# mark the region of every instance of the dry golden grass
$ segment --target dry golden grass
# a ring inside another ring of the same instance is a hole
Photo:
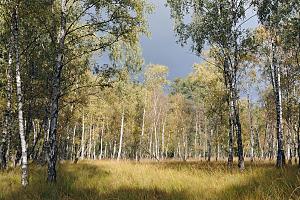
[[[240,172],[236,169],[228,171],[224,162],[181,162],[169,161],[157,163],[158,162],[144,162],[140,163],[130,162],[102,161],[86,161],[76,164],[66,163],[60,164],[58,169],[59,173],[57,183],[52,185],[46,183],[45,179],[46,173],[46,168],[30,165],[30,185],[26,188],[21,188],[20,183],[19,170],[11,170],[8,172],[0,173],[0,199],[26,200],[45,199],[81,200],[104,199],[116,200],[145,199],[213,199],[219,200],[226,199],[268,199],[272,200],[276,199],[280,200],[285,199],[300,199],[300,189],[296,189],[300,185],[299,172],[297,166],[289,166],[283,169],[276,169],[272,163],[260,163],[254,164],[246,163],[246,171]]]

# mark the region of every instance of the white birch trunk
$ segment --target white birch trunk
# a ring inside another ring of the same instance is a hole
[[[21,182],[23,186],[27,186],[28,184],[28,171],[27,150],[27,146],[25,138],[24,126],[23,113],[23,95],[22,91],[21,74],[20,58],[19,51],[19,20],[18,11],[18,7],[17,5],[14,9],[13,17],[14,25],[13,31],[14,39],[14,45],[16,64],[16,81],[17,93],[18,113],[18,118],[19,132],[21,143],[21,153],[22,151],[21,160],[21,165],[22,173]]]
[[[84,113],[83,111],[82,122],[82,129],[81,144],[81,160],[85,159],[84,158],[85,148],[85,120]]]
[[[164,155],[165,143],[165,124],[166,120],[163,121],[162,130],[162,140],[161,155],[162,159],[164,159]]]
[[[144,106],[143,112],[142,127],[140,139],[139,146],[139,156],[138,160],[142,158],[142,146],[144,134],[145,126],[145,121],[146,109]]]
[[[90,125],[89,130],[89,142],[88,155],[88,159],[91,159],[91,155],[92,145],[92,125]]]
[[[75,151],[75,144],[76,130],[76,125],[75,123],[73,131],[72,146],[72,151],[71,149],[72,154],[72,158],[73,160],[76,159],[77,153]]]
[[[96,142],[95,133],[95,129],[97,129],[97,127],[93,127],[92,130],[93,144],[93,160],[96,160]]]
[[[125,113],[124,112],[124,108],[122,112],[121,123],[120,135],[119,146],[118,155],[117,160],[119,161],[121,159],[122,147],[123,138],[124,128],[124,117]]]
[[[101,161],[103,154],[103,142],[104,128],[104,122],[103,122],[101,130],[100,146],[100,153],[99,158]]]
[[[60,93],[61,75],[63,67],[63,59],[64,55],[66,31],[66,27],[67,21],[66,22],[67,15],[66,0],[61,0],[61,7],[60,12],[61,10],[60,23],[60,29],[59,34],[57,38],[57,46],[55,54],[56,54],[55,61],[54,74],[53,78],[51,100],[50,117],[49,146],[50,146],[48,168],[48,174],[47,181],[52,182],[56,182],[56,172],[57,150],[57,129],[58,121],[59,103]]]

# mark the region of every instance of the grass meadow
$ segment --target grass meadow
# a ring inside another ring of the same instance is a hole
[[[144,200],[178,199],[189,200],[197,199],[201,200],[210,199],[220,200],[231,199],[255,199],[259,200],[264,199],[274,200],[293,199],[300,199],[300,181],[299,170],[297,166],[287,166],[282,169],[276,169],[273,163],[261,162],[251,164],[246,162],[246,170],[241,172],[236,168],[230,171],[227,168],[225,162],[214,162],[208,163],[204,161],[192,162],[167,161],[159,162],[149,162],[145,161],[141,162],[125,161],[120,162],[114,161],[81,161],[76,164],[68,162],[60,163],[58,167],[58,178],[57,183],[52,185],[45,182],[46,173],[46,167],[37,166],[32,164],[30,166],[30,185],[26,188],[22,188],[20,181],[20,169],[10,169],[6,172],[0,172],[0,199],[7,200],[45,200],[92,200],[97,199],[106,200],[129,200],[133,199]]]

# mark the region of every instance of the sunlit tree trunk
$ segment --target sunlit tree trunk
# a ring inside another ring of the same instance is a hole
[[[263,151],[262,155],[263,153],[263,159],[265,160],[267,155],[266,148],[267,150],[266,146],[267,144],[267,139],[269,127],[269,123],[267,122],[266,121],[266,125],[265,128],[266,126],[264,134],[263,146],[262,153]]]
[[[275,128],[273,124],[272,123],[272,127],[270,131],[269,142],[269,159],[273,160],[274,158],[275,152],[274,145],[275,147],[274,142],[275,142],[274,139],[274,133],[276,130],[276,126]]]
[[[112,158],[115,159],[116,152],[116,148],[117,142],[116,144],[116,139],[114,139],[113,153],[113,154]]]
[[[217,141],[216,148],[216,161],[218,161],[220,157],[220,146],[219,141]]]
[[[88,159],[91,159],[92,147],[92,122],[89,128],[89,139],[88,154]]]
[[[103,154],[103,143],[104,129],[104,123],[103,121],[101,129],[100,144],[100,153],[99,158],[101,161]]]
[[[146,113],[146,109],[144,106],[143,112],[142,123],[142,127],[140,139],[139,144],[139,156],[138,160],[140,160],[142,157],[142,146],[144,134],[145,128],[145,119]]]
[[[248,116],[249,120],[250,132],[250,159],[252,163],[254,160],[254,136],[253,123],[252,110],[251,105],[250,96],[248,93]]]
[[[282,113],[282,102],[281,81],[281,74],[279,65],[278,65],[276,57],[275,58],[276,46],[274,41],[272,38],[271,49],[271,70],[272,83],[274,91],[275,98],[276,112],[276,116],[277,124],[276,122],[277,142],[277,157],[276,166],[278,167],[282,167],[285,163],[285,158],[283,146],[283,134]]]
[[[231,63],[229,58],[224,60],[224,72],[225,84],[228,90],[229,106],[229,117],[231,121],[229,124],[230,129],[229,138],[229,143],[233,142],[233,136],[234,130],[236,133],[237,140],[238,166],[241,171],[242,170],[244,169],[244,157],[242,136],[242,132],[240,119],[238,103],[239,98],[238,94],[237,85],[237,63]],[[229,155],[228,162],[228,166],[231,167],[232,165],[233,156]],[[232,150],[233,144],[229,144],[229,154],[233,154],[233,148]],[[234,128],[230,127],[233,126]],[[231,133],[232,130],[232,135]]]
[[[72,160],[76,159],[77,154],[76,151],[75,145],[76,131],[76,125],[75,123],[73,131],[72,144],[72,148],[71,152],[72,156]]]
[[[105,142],[104,156],[104,158],[107,158],[107,142]]]
[[[198,154],[197,151],[198,145],[197,144],[198,130],[198,117],[196,117],[195,124],[196,122],[195,126],[195,130],[194,143],[194,158],[196,158]]]
[[[93,160],[96,160],[96,142],[95,133],[95,129],[96,129],[98,128],[93,126],[92,129],[93,144],[93,155],[92,156]]]
[[[18,118],[19,132],[21,143],[21,150],[22,154],[21,157],[21,161],[22,175],[21,182],[23,186],[27,186],[28,184],[28,171],[27,150],[27,146],[25,138],[24,126],[23,113],[23,95],[22,91],[21,72],[20,58],[19,51],[19,22],[18,7],[17,5],[14,9],[13,14],[13,27],[14,45],[16,68],[16,84],[17,92],[18,114]]]
[[[122,147],[123,140],[124,126],[124,119],[125,115],[124,110],[123,108],[121,119],[121,125],[120,134],[119,147],[117,160],[119,161],[121,159]]]
[[[243,170],[245,168],[244,165],[244,154],[243,149],[242,132],[240,120],[238,104],[237,97],[237,92],[235,86],[234,89],[234,99],[233,103],[234,107],[235,123],[236,129],[237,140],[238,154],[238,166],[240,170]]]
[[[81,160],[85,159],[84,158],[85,152],[85,120],[84,113],[83,111],[82,120],[82,128],[81,143]]]
[[[163,123],[162,126],[162,141],[161,154],[161,158],[164,159],[165,155],[164,157],[165,143],[165,124],[166,120],[164,119],[162,123]]]
[[[208,137],[207,140],[207,149],[208,147],[207,151],[208,153],[207,152],[208,156],[207,154],[208,158],[208,162],[212,161],[211,160],[211,139],[213,134],[213,130],[211,128],[211,131],[207,130]]]
[[[152,158],[153,154],[152,156],[153,153],[152,152],[152,147],[153,133],[153,126],[150,132],[149,139],[149,155],[151,160]]]
[[[235,130],[234,109],[233,95],[232,86],[232,79],[231,74],[229,70],[228,60],[226,59],[225,58],[223,65],[224,63],[224,77],[225,83],[227,90],[227,101],[229,108],[229,125],[228,144],[228,163],[227,161],[228,168],[232,168],[233,164],[233,135]]]
[[[220,156],[220,151],[219,136],[219,131],[218,127],[216,127],[216,131],[215,135],[216,145],[215,152],[216,150],[215,154],[216,152],[216,160],[217,162]]]
[[[232,109],[230,109],[229,126],[229,130],[228,147],[228,167],[231,168],[232,168],[233,164],[233,137],[234,129],[233,116]],[[233,103],[230,99],[230,106],[231,108]]]
[[[165,155],[167,159],[168,157],[169,146],[171,138],[171,133],[169,132],[166,146],[165,151]]]
[[[59,101],[60,93],[61,75],[63,67],[63,60],[65,44],[66,28],[66,21],[67,13],[66,4],[66,0],[61,0],[61,9],[60,30],[59,34],[57,38],[57,44],[55,62],[54,75],[52,85],[51,103],[50,112],[50,123],[49,142],[50,146],[48,168],[48,176],[47,178],[48,182],[56,182],[56,173],[57,151],[57,127],[58,123]]]
[[[256,136],[255,134],[256,139],[255,144],[256,142],[257,150],[258,157],[260,160],[263,156],[263,152],[261,146],[260,138],[260,134],[258,128],[255,128],[255,130]]]
[[[154,126],[153,124],[154,128],[154,137],[155,145],[154,154],[155,158],[158,158],[158,154],[157,156],[158,150],[158,145],[157,130],[157,126],[156,119],[154,119]]]
[[[184,156],[183,154],[184,159],[182,160],[186,161],[188,158],[188,152],[189,154],[188,149],[188,145],[187,134],[184,128],[183,130],[183,146],[184,150],[183,148],[184,152]]]

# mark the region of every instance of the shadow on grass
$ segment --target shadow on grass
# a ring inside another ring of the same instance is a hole
[[[100,199],[113,200],[113,199],[122,200],[185,200],[190,198],[188,196],[184,191],[180,192],[177,191],[167,192],[157,188],[152,189],[140,188],[128,188],[124,187],[116,190],[111,191],[110,193],[102,194]]]
[[[209,194],[204,189],[200,189],[202,195],[202,199],[228,200],[235,199],[255,199],[259,200],[264,199],[268,199],[272,200],[276,199],[280,200],[289,199],[300,199],[300,172],[297,166],[286,165],[283,169],[276,168],[274,163],[270,162],[259,161],[251,163],[252,162],[245,162],[246,168],[242,173],[237,167],[237,163],[236,162],[232,170],[228,170],[226,161],[211,162],[203,161],[191,161],[187,162],[173,161],[165,161],[167,162],[151,163],[147,163],[163,169],[172,169],[180,171],[185,170],[198,171],[202,171],[208,174],[212,174],[211,179],[217,178],[213,175],[217,171],[223,173],[225,176],[229,174],[233,175],[239,175],[243,176],[242,181],[237,181],[224,187],[221,191],[216,192],[213,194]]]
[[[260,164],[247,165],[247,170],[244,172],[233,171],[232,174],[245,173],[242,181],[234,183],[221,189],[213,194],[209,194],[204,188],[199,188],[198,192],[193,194],[185,188],[180,190],[173,190],[166,191],[159,188],[144,188],[132,185],[132,186],[109,187],[112,183],[106,180],[111,176],[109,169],[99,166],[93,165],[86,163],[79,163],[77,164],[67,164],[59,165],[58,170],[58,180],[56,184],[47,184],[45,180],[46,169],[41,167],[32,166],[31,169],[30,185],[25,189],[20,186],[13,186],[15,189],[5,195],[4,199],[21,200],[45,200],[91,200],[95,199],[112,200],[165,200],[208,199],[223,200],[228,199],[281,199],[299,199],[300,195],[299,189],[294,191],[300,184],[298,176],[298,168],[294,166],[283,169],[276,169],[273,164],[268,163]],[[205,170],[208,172],[216,170],[224,170],[224,176],[229,173],[225,163],[189,162],[163,162],[150,164],[163,168],[180,170],[184,169]],[[211,176],[212,179],[216,177]]]
[[[103,181],[106,178],[110,176],[110,172],[100,168],[99,166],[95,166],[84,163],[77,164],[67,164],[59,165],[58,170],[58,179],[56,184],[50,184],[46,183],[46,169],[43,167],[31,166],[30,171],[30,185],[26,188],[22,188],[19,184],[14,186],[14,190],[6,195],[4,196],[4,200],[99,200],[140,200],[148,199],[151,200],[159,200],[188,199],[185,193],[176,191],[172,192],[163,191],[158,188],[148,189],[150,188],[126,187],[119,187],[116,189],[102,191],[101,188],[107,187]],[[95,182],[99,184],[90,185],[90,181]]]
[[[58,166],[58,178],[56,184],[48,184],[46,181],[46,168],[37,166],[29,166],[30,174],[29,187],[23,188],[18,184],[13,192],[7,194],[4,199],[20,200],[18,199],[27,200],[33,200],[37,199],[45,200],[74,199],[85,199],[80,197],[90,196],[91,197],[97,197],[97,194],[92,190],[88,188],[78,188],[78,182],[81,177],[85,180],[92,179],[95,174],[100,178],[104,178],[109,175],[109,173],[94,166],[85,164],[69,165],[64,164]]]
[[[253,171],[241,183],[232,185],[224,188],[221,192],[218,193],[216,199],[220,200],[235,199],[268,199],[273,200],[296,199],[300,199],[300,190],[296,188],[300,185],[299,176],[299,169],[295,166],[287,166],[286,168],[280,169],[275,168],[273,165],[265,164],[263,165],[259,164],[259,166],[248,166],[248,171]],[[247,173],[246,171],[241,173]]]

